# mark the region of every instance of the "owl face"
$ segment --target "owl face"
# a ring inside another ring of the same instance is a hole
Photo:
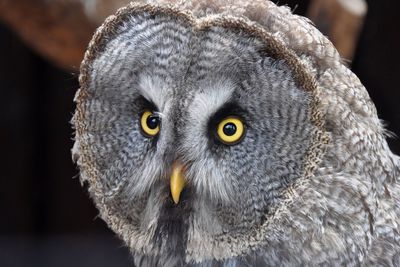
[[[76,129],[76,142],[74,150],[81,170],[82,179],[89,181],[89,190],[100,211],[102,217],[127,243],[133,251],[153,255],[173,251],[199,259],[210,258],[222,258],[226,255],[238,255],[252,246],[250,240],[257,242],[258,234],[289,197],[291,188],[310,174],[320,154],[322,130],[313,83],[300,63],[291,52],[261,29],[241,19],[214,17],[197,20],[189,14],[170,8],[132,5],[121,11],[99,29],[92,42],[82,65],[81,88],[77,95],[77,111],[74,118]]]

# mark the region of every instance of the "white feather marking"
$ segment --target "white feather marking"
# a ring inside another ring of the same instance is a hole
[[[202,124],[207,123],[210,117],[222,107],[226,103],[230,100],[232,93],[234,89],[234,84],[229,80],[221,80],[213,82],[215,81],[209,83],[204,86],[204,90],[201,90],[195,97],[193,103],[190,108],[189,114],[191,114],[192,119]]]
[[[147,99],[149,101],[155,104],[160,111],[160,114],[163,113],[165,114],[165,110],[166,102],[164,102],[168,99],[167,95],[168,91],[166,87],[165,86],[165,82],[163,82],[160,78],[156,77],[151,77],[146,74],[144,74],[139,77],[139,90],[143,97]]]

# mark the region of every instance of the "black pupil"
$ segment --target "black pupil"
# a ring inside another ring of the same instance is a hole
[[[158,127],[159,123],[159,118],[157,116],[151,115],[147,118],[146,122],[147,126],[151,129],[156,129]]]
[[[231,136],[235,134],[237,129],[236,130],[236,125],[232,123],[228,123],[224,125],[223,130],[224,134],[228,136]]]

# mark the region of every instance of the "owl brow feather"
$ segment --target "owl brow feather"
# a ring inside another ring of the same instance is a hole
[[[155,111],[154,114],[160,118],[164,118],[167,116],[163,113],[158,111]]]

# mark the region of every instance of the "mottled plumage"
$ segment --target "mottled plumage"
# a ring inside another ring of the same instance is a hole
[[[190,1],[149,1],[131,4],[106,20],[93,37],[81,66],[80,88],[76,96],[77,109],[73,121],[76,131],[76,141],[72,152],[80,168],[82,181],[88,182],[89,191],[103,218],[131,249],[136,266],[232,266],[365,265],[400,266],[400,159],[390,151],[385,139],[386,134],[367,92],[355,75],[343,65],[335,48],[306,18],[293,15],[287,7],[279,7],[269,1],[220,1],[194,0]],[[239,142],[227,146],[216,137],[217,122],[230,115],[240,117],[245,127],[245,134]],[[178,204],[172,202],[169,181],[173,164],[178,161],[183,164],[186,184]],[[153,137],[146,136],[141,129],[140,115],[151,108],[161,120],[160,133]]]

